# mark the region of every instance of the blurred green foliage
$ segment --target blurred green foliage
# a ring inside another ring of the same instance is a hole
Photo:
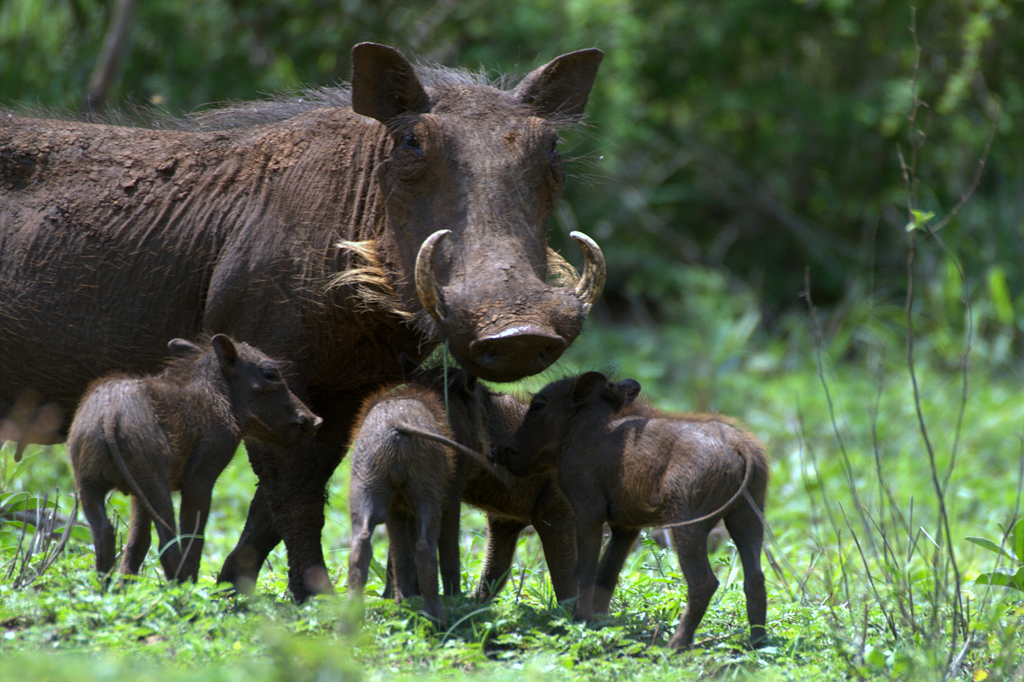
[[[873,283],[872,294],[902,305],[908,214],[897,147],[910,157],[912,134],[919,140],[920,212],[943,217],[967,190],[994,122],[998,119],[983,178],[972,201],[941,236],[963,260],[969,284],[993,312],[996,335],[1016,336],[1024,318],[1024,279],[1008,276],[1024,258],[1021,229],[1024,218],[1024,150],[1017,127],[1024,112],[1024,47],[1019,0],[924,0],[916,5],[916,32],[921,51],[916,94],[924,102],[913,134],[908,126],[915,58],[910,5],[892,0],[689,0],[541,0],[524,4],[484,0],[140,0],[112,102],[149,103],[178,112],[214,102],[348,79],[351,45],[364,40],[384,42],[425,60],[503,73],[522,73],[564,52],[595,45],[607,52],[589,108],[590,125],[567,135],[577,180],[568,189],[551,241],[573,255],[567,232],[578,227],[598,239],[609,255],[608,295],[597,315],[619,320],[646,305],[659,321],[675,322],[671,311],[685,308],[662,297],[687,295],[681,287],[665,291],[666,272],[684,264],[724,271],[756,295],[770,327],[785,310],[798,306],[807,267],[817,303],[835,303]],[[113,0],[0,0],[0,103],[24,102],[75,110],[81,100],[112,12]],[[918,264],[943,285],[945,265],[926,251]],[[961,284],[956,281],[944,284],[959,295]]]

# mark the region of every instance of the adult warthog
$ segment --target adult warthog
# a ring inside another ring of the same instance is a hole
[[[218,577],[249,588],[270,551],[283,539],[289,554],[289,587],[297,600],[330,588],[320,543],[326,483],[339,462],[362,398],[380,384],[401,378],[400,352],[421,358],[443,339],[463,366],[486,380],[508,381],[539,372],[554,362],[577,335],[604,282],[604,261],[595,243],[577,234],[587,263],[577,285],[562,289],[547,280],[564,265],[546,245],[547,224],[564,185],[557,129],[580,119],[603,53],[592,48],[564,55],[530,73],[513,90],[503,91],[471,73],[413,65],[390,47],[365,43],[354,47],[352,86],[320,89],[295,98],[231,106],[158,129],[28,118],[0,112],[0,417],[0,438],[28,442],[58,442],[66,435],[60,412],[69,414],[91,380],[114,370],[151,374],[162,367],[168,338],[225,333],[292,361],[286,377],[293,391],[326,421],[313,442],[292,451],[247,442],[248,455],[259,482],[240,540]]]

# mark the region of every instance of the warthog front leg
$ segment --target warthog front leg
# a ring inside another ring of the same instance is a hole
[[[575,609],[575,619],[580,620],[594,620],[594,594],[602,536],[602,524],[600,520],[595,521],[583,520],[577,517],[576,522],[576,548],[577,554],[576,577],[578,588],[578,597]]]
[[[594,598],[594,613],[607,613],[614,590],[617,584],[620,573],[639,534],[639,530],[613,527],[611,539],[604,552],[599,566],[595,585]]]
[[[273,549],[281,542],[282,538],[274,526],[272,515],[270,514],[266,488],[258,485],[250,505],[244,527],[235,549],[228,555],[217,578],[218,582],[228,582],[233,584],[238,591],[244,594],[250,594],[254,592],[260,569]]]

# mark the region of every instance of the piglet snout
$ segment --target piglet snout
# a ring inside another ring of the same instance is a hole
[[[317,432],[323,422],[323,418],[311,413],[307,414],[301,413],[297,413],[290,421],[291,424],[299,427],[306,436],[311,437]]]
[[[488,454],[492,463],[500,465],[506,465],[510,457],[514,455],[514,450],[507,446],[496,446],[498,445],[490,447]]]

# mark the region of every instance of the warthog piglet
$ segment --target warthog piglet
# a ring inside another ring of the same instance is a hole
[[[490,447],[486,429],[486,401],[477,399],[487,392],[472,376],[455,372],[449,386],[453,421],[457,426],[457,440],[453,440],[441,392],[417,383],[383,389],[370,396],[365,402],[354,429],[350,497],[353,540],[349,560],[348,583],[350,598],[360,599],[367,580],[372,551],[371,540],[375,526],[385,522],[390,540],[390,559],[394,568],[391,586],[396,603],[422,591],[426,611],[444,629],[448,624],[438,594],[438,553],[445,594],[459,595],[461,578],[458,544],[460,502],[465,467],[460,464],[460,449],[484,454]],[[453,448],[423,435],[432,435],[457,447]]]
[[[768,481],[768,461],[758,440],[724,416],[705,414],[667,415],[643,401],[624,402],[621,397],[640,387],[633,379],[613,384],[602,373],[590,372],[553,382],[534,396],[522,424],[503,446],[494,449],[497,460],[518,476],[557,472],[558,482],[575,512],[577,557],[576,576],[579,592],[575,616],[590,620],[595,613],[606,612],[623,564],[642,527],[669,525],[688,588],[686,608],[668,645],[683,649],[691,646],[695,632],[718,585],[707,555],[708,534],[719,519],[723,519],[742,560],[751,644],[758,645],[765,639],[766,593],[759,559],[763,540],[762,510]],[[611,526],[612,538],[599,563],[603,522]]]
[[[202,347],[179,338],[167,344],[173,356],[163,372],[154,376],[110,375],[93,382],[78,408],[69,432],[68,450],[84,512],[91,527],[96,551],[96,569],[109,574],[115,559],[114,530],[105,512],[104,496],[114,487],[132,496],[132,514],[129,537],[121,563],[122,573],[137,574],[151,543],[151,523],[155,520],[161,549],[160,560],[168,579],[198,579],[204,528],[207,521],[214,484],[245,437],[284,447],[297,447],[313,435],[323,421],[291,392],[281,373],[280,364],[257,349],[218,334]],[[175,530],[171,490],[181,490],[180,534]]]
[[[520,533],[531,523],[541,541],[556,600],[563,601],[576,597],[575,564],[575,531],[572,508],[558,487],[554,474],[522,478],[510,475],[502,468],[463,453],[457,457],[455,485],[462,489],[462,501],[485,512],[487,516],[487,539],[483,569],[474,597],[484,601],[489,600],[502,589],[508,578]],[[453,436],[458,443],[481,454],[488,440],[492,443],[503,442],[518,428],[527,410],[526,402],[510,394],[497,393],[463,378],[464,368],[449,372],[448,420]],[[443,515],[439,556],[444,578],[444,565],[458,562],[458,515]],[[410,361],[404,365],[406,379],[435,391],[438,400],[443,400],[444,374],[441,367],[418,368]],[[630,386],[628,391],[617,396],[623,405],[635,399],[639,388]],[[399,566],[397,570],[415,578],[415,568]],[[478,435],[481,417],[486,420],[484,437]],[[409,548],[416,544],[416,538],[415,534],[404,541]],[[390,542],[393,550],[402,539],[391,535]],[[395,551],[389,557],[389,570],[394,566]],[[401,550],[400,556],[412,556],[411,550]],[[467,381],[473,390],[462,390]]]

